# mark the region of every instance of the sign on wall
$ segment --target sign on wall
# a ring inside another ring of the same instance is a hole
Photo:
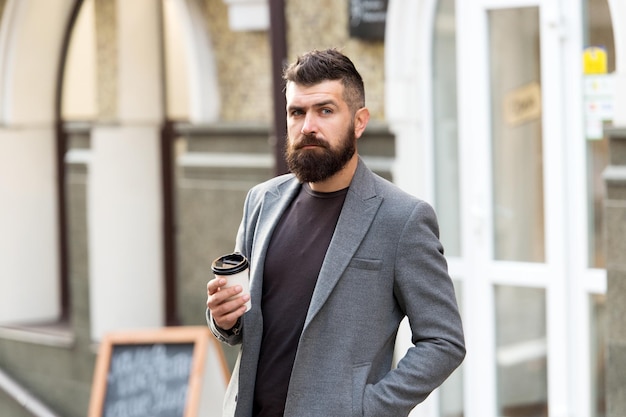
[[[384,41],[385,25],[387,13],[388,0],[350,0],[349,20],[350,36],[366,40],[377,41]]]
[[[609,123],[613,120],[615,111],[614,106],[615,86],[613,74],[593,74],[583,76],[584,89],[585,135],[588,140],[600,140],[604,138],[604,127],[605,123]]]
[[[593,46],[584,49],[583,54],[583,69],[585,125],[585,134],[587,139],[592,140],[600,140],[604,138],[604,125],[613,121],[615,111],[614,109],[615,83],[613,74],[607,74],[608,60],[606,48]]]

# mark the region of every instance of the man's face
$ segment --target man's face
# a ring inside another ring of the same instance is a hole
[[[343,98],[343,92],[344,88],[340,81],[324,81],[312,86],[302,86],[292,82],[288,83],[286,90],[287,112],[287,132],[286,157],[288,166],[301,182],[318,182],[326,180],[342,169],[349,160],[355,155],[357,138],[355,133],[354,116],[348,105]]]

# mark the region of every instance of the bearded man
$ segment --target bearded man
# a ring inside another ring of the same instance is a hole
[[[407,193],[370,171],[357,153],[357,143],[369,121],[362,78],[350,59],[335,49],[308,52],[284,70],[287,122],[286,160],[291,173],[271,179],[249,190],[234,248],[250,260],[250,295],[241,295],[241,286],[225,288],[224,278],[213,278],[207,285],[207,323],[220,341],[241,347],[224,402],[224,417],[335,416],[405,417],[459,366],[465,355],[463,330],[453,287],[439,238],[436,216],[430,205]],[[412,346],[393,368],[394,347],[399,324],[407,316],[410,322]],[[251,300],[252,308],[246,312],[246,302]]]

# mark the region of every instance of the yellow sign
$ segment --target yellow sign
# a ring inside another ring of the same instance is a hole
[[[541,99],[541,88],[538,82],[533,82],[518,88],[506,94],[504,101],[504,113],[506,122],[511,125],[518,125],[522,123],[540,118],[542,110]]]
[[[607,53],[605,49],[600,47],[589,47],[584,49],[583,56],[583,73],[587,75],[590,74],[607,74]]]

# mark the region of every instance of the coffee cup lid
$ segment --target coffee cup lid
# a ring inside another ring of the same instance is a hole
[[[214,273],[218,275],[231,275],[236,274],[248,268],[248,261],[245,256],[240,253],[236,252],[235,253],[227,254],[220,257],[214,260],[212,264],[211,268]]]

